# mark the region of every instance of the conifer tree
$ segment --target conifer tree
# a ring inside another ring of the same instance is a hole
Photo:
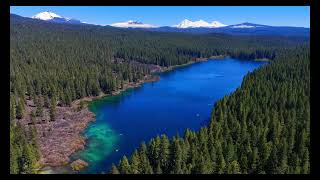
[[[122,174],[131,174],[131,168],[129,164],[129,162],[126,156],[122,156],[124,157],[120,160],[119,167],[119,172]]]
[[[55,121],[56,111],[55,113],[56,109],[56,101],[55,97],[53,97],[51,98],[50,109],[50,119],[51,121]]]
[[[240,167],[237,161],[234,160],[234,162],[233,160],[229,166],[228,170],[228,174],[240,174],[241,172],[240,171]]]
[[[43,106],[41,98],[38,97],[36,103],[36,108],[37,106],[36,112],[36,116],[41,117],[43,114]]]
[[[141,170],[140,169],[140,163],[141,163],[139,155],[137,151],[138,150],[135,150],[132,156],[131,163],[131,170],[132,174],[139,174]]]
[[[18,103],[16,110],[16,118],[18,119],[22,119],[24,115],[24,109],[22,104],[24,103],[20,101],[22,100],[19,100]]]
[[[113,164],[112,163],[111,172],[109,173],[114,174],[120,174],[120,173],[117,167]]]
[[[10,98],[10,121],[13,121],[16,117],[16,104],[15,99],[13,95],[11,95]]]

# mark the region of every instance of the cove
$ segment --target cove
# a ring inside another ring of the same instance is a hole
[[[96,121],[90,124],[84,133],[87,140],[85,149],[77,152],[70,158],[75,159],[80,158],[89,163],[88,167],[78,173],[88,173],[92,174],[101,173],[108,173],[112,163],[117,164],[123,155],[130,156],[134,149],[138,147],[142,141],[148,142],[149,140],[157,135],[165,134],[171,137],[177,134],[182,135],[186,129],[197,130],[208,123],[215,102],[224,96],[233,92],[236,88],[240,86],[243,78],[247,73],[267,63],[249,60],[240,60],[228,58],[210,60],[189,65],[177,68],[173,70],[159,74],[160,80],[156,82],[145,83],[141,87],[129,89],[118,95],[105,97],[94,101],[89,104],[89,109],[96,114]]]

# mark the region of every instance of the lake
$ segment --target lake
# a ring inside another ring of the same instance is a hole
[[[243,78],[247,73],[266,63],[246,60],[240,60],[229,58],[222,58],[201,62],[178,68],[172,71],[160,74],[160,80],[156,82],[145,83],[139,88],[129,89],[118,95],[106,97],[89,103],[89,109],[96,114],[96,121],[90,124],[84,133],[87,140],[86,148],[74,154],[72,159],[80,158],[89,163],[89,167],[79,173],[108,173],[112,163],[117,164],[124,154],[129,156],[135,148],[139,147],[142,141],[146,142],[157,135],[166,134],[170,137],[177,134],[182,135],[186,129],[197,130],[208,123],[215,102],[224,96],[233,92],[236,88],[240,86]]]

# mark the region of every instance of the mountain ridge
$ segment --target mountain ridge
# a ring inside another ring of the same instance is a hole
[[[269,35],[292,36],[299,36],[310,37],[310,28],[299,27],[281,26],[273,26],[267,25],[257,24],[246,22],[238,24],[230,25],[226,25],[221,23],[217,21],[214,21],[210,24],[202,20],[192,22],[192,21],[185,19],[181,27],[176,27],[180,25],[168,26],[158,26],[150,24],[146,24],[138,21],[130,20],[125,22],[115,23],[108,25],[100,25],[83,22],[79,20],[67,18],[51,12],[47,11],[43,12],[43,14],[39,13],[31,17],[31,18],[19,16],[20,15],[10,14],[13,15],[30,20],[39,20],[45,22],[57,23],[64,24],[71,24],[90,25],[106,27],[125,28],[131,28],[139,30],[151,31],[158,32],[179,32],[197,34],[220,33],[236,35]],[[212,27],[214,26],[220,26],[218,27]],[[196,25],[193,24],[196,22]]]

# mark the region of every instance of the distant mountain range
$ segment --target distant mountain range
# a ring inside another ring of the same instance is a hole
[[[193,21],[186,19],[180,23],[176,25],[170,26],[159,26],[151,24],[147,24],[137,21],[131,20],[124,22],[119,22],[108,25],[100,25],[103,26],[110,26],[118,28],[126,28],[131,29],[131,28],[149,31],[164,32],[174,32],[193,33],[197,34],[212,33],[223,33],[237,35],[271,35],[294,36],[309,36],[310,32],[310,28],[299,27],[277,26],[271,26],[251,23],[247,22],[238,24],[231,25],[227,25],[220,22],[216,21],[209,23],[203,20]],[[45,21],[49,22],[58,23],[75,24],[94,25],[89,23],[83,22],[79,20],[63,17],[52,12],[46,11],[37,14],[31,17],[31,18]]]

